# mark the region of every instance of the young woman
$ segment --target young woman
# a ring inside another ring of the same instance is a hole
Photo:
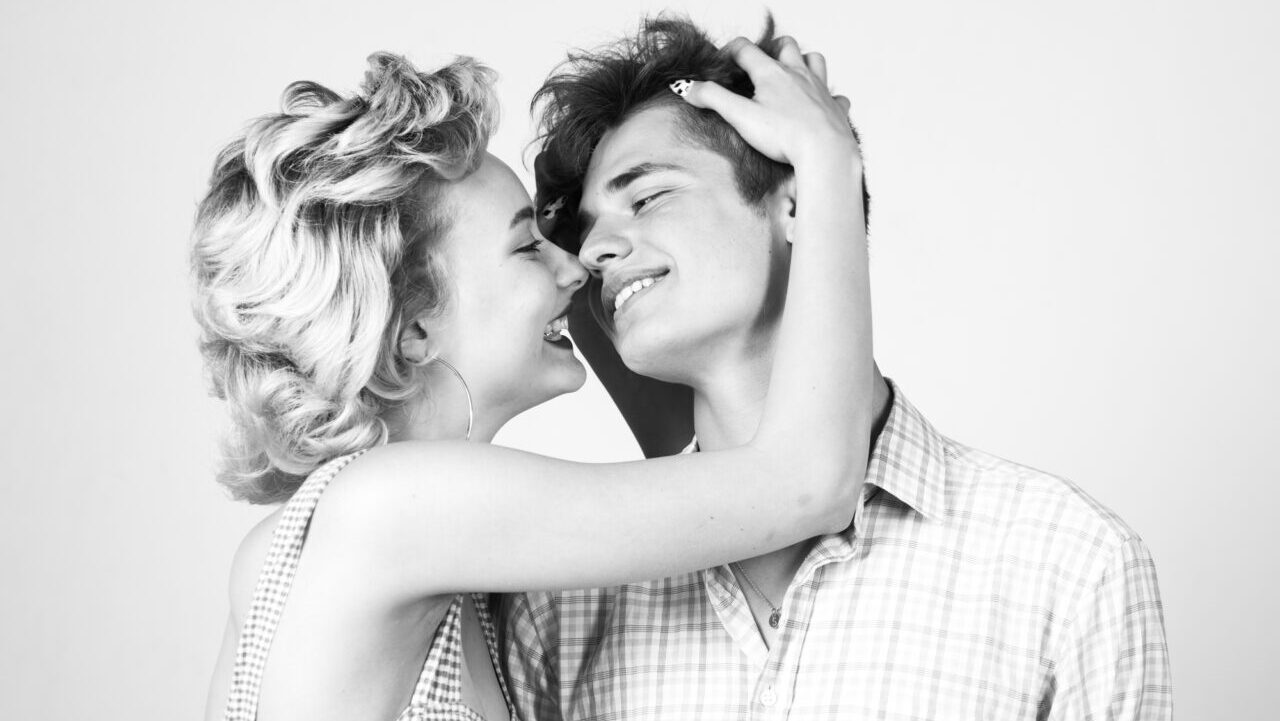
[[[795,221],[792,273],[781,329],[795,351],[778,353],[764,417],[753,441],[738,449],[616,464],[579,464],[489,445],[501,425],[522,411],[583,384],[585,372],[562,333],[571,299],[587,277],[577,259],[537,237],[530,198],[510,169],[484,151],[496,115],[489,70],[466,58],[426,75],[392,54],[375,54],[361,93],[345,98],[313,83],[295,83],[285,93],[282,113],[258,119],[220,154],[195,230],[196,313],[204,331],[203,348],[219,396],[228,401],[235,427],[221,478],[240,499],[286,503],[247,535],[232,565],[229,623],[210,694],[208,718],[247,719],[508,718],[511,712],[495,653],[492,623],[481,592],[587,587],[658,577],[750,557],[847,526],[860,490],[871,422],[872,388],[869,303],[861,207],[846,202],[860,163],[842,102],[829,97],[820,57],[793,51],[776,61],[750,57],[756,99],[728,98],[699,82],[688,100],[719,111],[760,152],[795,166],[805,199]],[[840,371],[814,382],[805,358]]]

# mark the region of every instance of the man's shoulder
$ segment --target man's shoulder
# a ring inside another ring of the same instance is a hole
[[[948,459],[947,488],[951,510],[988,524],[1001,527],[1021,540],[1048,550],[1055,548],[1104,558],[1127,543],[1140,541],[1138,534],[1118,514],[1072,480],[994,455],[945,438],[945,451]]]
[[[943,435],[903,395],[898,385],[891,382],[894,406],[881,441],[877,453],[885,462],[872,465],[883,488],[928,516],[947,515],[967,533],[993,534],[1057,547],[1069,547],[1080,542],[1097,549],[1115,549],[1138,536],[1118,515],[1073,481],[969,446]]]

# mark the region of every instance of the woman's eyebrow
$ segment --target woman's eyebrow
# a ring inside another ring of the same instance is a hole
[[[534,210],[532,206],[526,206],[515,213],[510,222],[509,229],[513,229],[523,222],[534,218]]]

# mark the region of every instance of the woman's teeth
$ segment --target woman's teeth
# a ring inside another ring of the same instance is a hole
[[[615,298],[614,305],[615,314],[627,300],[640,291],[653,285],[661,278],[648,277],[636,281],[622,289]]]
[[[545,327],[543,336],[545,341],[556,341],[560,340],[564,331],[568,329],[567,317],[563,316],[554,320]]]

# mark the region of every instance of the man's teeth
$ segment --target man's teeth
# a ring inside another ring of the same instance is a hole
[[[568,328],[567,317],[563,316],[554,320],[545,327],[544,332],[544,340],[553,341],[561,340],[562,334]]]
[[[614,302],[615,312],[628,300],[639,291],[652,286],[659,280],[650,276],[636,281],[622,289],[617,295]]]

